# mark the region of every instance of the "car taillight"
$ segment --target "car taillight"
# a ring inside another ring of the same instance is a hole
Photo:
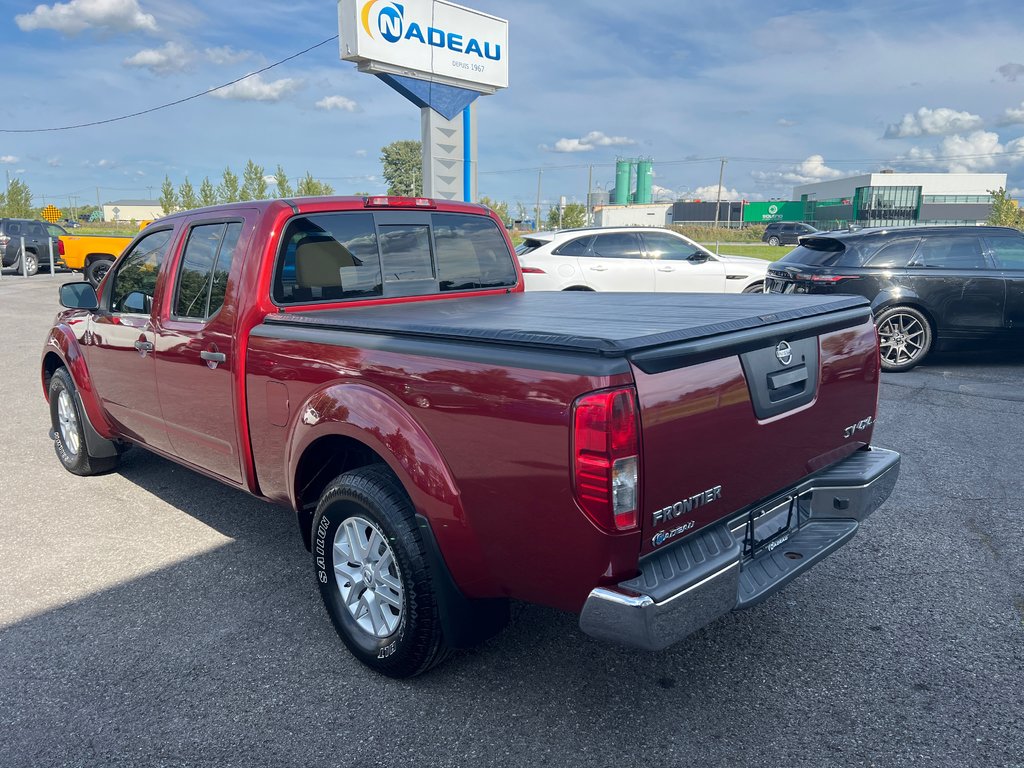
[[[419,197],[415,198],[407,197],[384,196],[365,197],[364,207],[417,208],[436,208],[436,204],[432,199]]]
[[[62,240],[58,239],[58,253],[61,257],[65,255],[65,248],[64,244]]]
[[[545,274],[544,270],[536,267],[528,267],[522,266],[521,271],[525,274]]]
[[[586,514],[599,526],[609,531],[627,531],[638,527],[639,438],[635,390],[630,388],[592,393],[579,398],[574,405],[574,488],[577,501]]]
[[[834,283],[848,279],[858,279],[859,275],[811,275],[809,279],[813,282],[826,283]]]

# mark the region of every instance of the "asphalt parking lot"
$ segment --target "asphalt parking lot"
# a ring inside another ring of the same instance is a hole
[[[288,510],[267,505],[137,449],[128,454],[117,473],[85,480],[64,472],[54,455],[37,371],[41,346],[56,309],[56,285],[70,276],[18,278],[0,278],[4,410],[0,436],[0,766],[315,766],[625,766],[1024,766],[1024,355],[942,356],[911,372],[884,377],[875,443],[903,452],[902,478],[893,496],[848,546],[756,609],[727,617],[666,652],[649,654],[603,645],[580,634],[573,616],[517,604],[508,630],[481,648],[460,654],[427,676],[402,683],[371,674],[345,651],[321,606],[310,561]]]

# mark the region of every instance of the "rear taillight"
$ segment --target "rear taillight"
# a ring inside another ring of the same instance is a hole
[[[62,240],[58,239],[58,253],[61,257],[65,255],[65,248],[64,244]]]
[[[573,449],[575,494],[577,501],[586,514],[599,526],[609,531],[627,531],[638,527],[638,511],[639,440],[635,390],[630,388],[591,393],[578,399],[574,407],[574,432]]]
[[[835,283],[843,280],[852,279],[858,279],[859,275],[812,275],[808,278],[813,282],[824,283]]]
[[[521,271],[525,274],[545,274],[544,270],[536,267],[528,267],[522,266]]]

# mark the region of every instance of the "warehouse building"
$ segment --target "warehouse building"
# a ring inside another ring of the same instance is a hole
[[[126,199],[103,204],[103,215],[104,221],[109,222],[145,221],[160,218],[164,215],[162,206],[159,201],[134,199]]]
[[[775,215],[761,220],[801,220],[823,228],[853,224],[864,226],[905,226],[917,224],[980,224],[986,222],[992,210],[991,191],[1006,187],[1007,175],[998,173],[899,173],[887,171],[797,186],[793,192],[794,203],[779,204]]]

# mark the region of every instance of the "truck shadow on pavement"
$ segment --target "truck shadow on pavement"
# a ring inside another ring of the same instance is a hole
[[[231,540],[223,546],[0,630],[0,762],[3,766],[116,763],[135,765],[310,765],[327,755],[331,765],[611,764],[665,764],[698,757],[724,766],[738,747],[761,748],[787,730],[789,748],[811,749],[823,734],[803,735],[783,696],[794,684],[782,661],[835,655],[835,632],[810,633],[797,602],[775,597],[765,607],[726,617],[666,653],[646,654],[596,642],[579,633],[574,616],[518,603],[507,631],[479,648],[459,653],[441,667],[414,681],[393,681],[366,670],[347,653],[321,606],[309,554],[302,547],[290,509],[265,504],[137,448],[124,457],[121,476]],[[813,689],[816,695],[842,683],[845,670],[812,663],[796,690]],[[806,611],[835,598],[828,586],[805,581],[800,599]],[[750,697],[761,701],[756,724],[750,720]]]

